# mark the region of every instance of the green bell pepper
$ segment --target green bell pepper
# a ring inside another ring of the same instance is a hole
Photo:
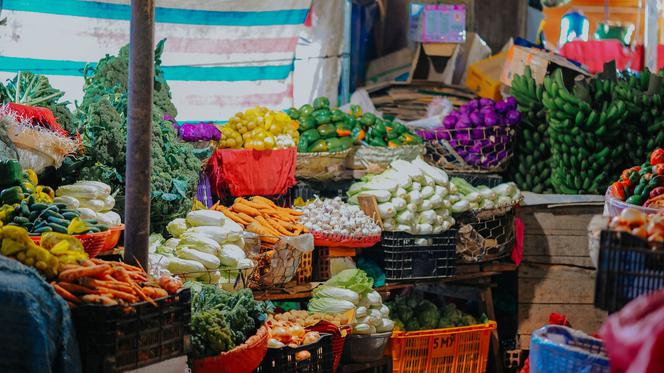
[[[372,137],[372,138],[368,140],[368,144],[372,146],[382,147],[386,147],[387,145],[387,144],[382,138],[378,137]]]
[[[335,123],[336,131],[337,136],[341,137],[350,136],[352,132],[352,127],[349,127],[344,121]]]
[[[322,124],[317,127],[317,130],[321,138],[326,138],[335,137],[336,135],[336,128],[334,125],[330,124]]]
[[[320,139],[321,137],[317,129],[313,128],[303,132],[300,136],[300,138],[305,138],[307,142],[307,144],[312,144]]]
[[[308,152],[326,152],[328,149],[327,141],[324,139],[320,139],[315,142],[309,147]]]
[[[352,116],[357,118],[358,117],[362,116],[363,110],[362,112],[362,108],[359,105],[353,104],[350,107],[350,113]]]
[[[317,98],[313,100],[313,106],[315,109],[328,108],[329,108],[330,104],[329,98],[322,96]]]
[[[289,108],[286,112],[289,116],[291,119],[295,119],[295,120],[299,119],[300,115],[299,110],[293,107],[291,108]]]
[[[300,152],[307,152],[309,145],[307,138],[303,136],[300,136],[297,146],[297,151]]]
[[[373,125],[376,120],[376,116],[372,113],[364,113],[360,118],[360,122],[365,125],[368,126],[369,126]]]
[[[316,125],[316,120],[311,116],[304,116],[306,117],[301,117],[299,120],[300,125],[299,127],[299,131],[302,132],[309,130],[315,127]]]
[[[339,138],[334,137],[336,138],[329,138],[325,141],[327,141],[327,148],[329,152],[337,152],[341,150],[341,147],[342,143]]]
[[[313,106],[309,104],[305,104],[300,107],[299,112],[301,117],[307,116],[311,114],[314,110]]]
[[[332,111],[332,121],[334,122],[343,121],[346,116],[347,118],[347,114],[342,111],[338,109],[334,109],[336,110]]]
[[[343,138],[339,138],[340,143],[341,143],[340,147],[340,151],[342,151],[350,148],[353,144],[353,139],[350,137],[341,137]]]
[[[378,120],[373,124],[372,128],[374,133],[378,134],[381,136],[383,136],[387,134],[387,129],[386,129],[383,121],[382,120]]]

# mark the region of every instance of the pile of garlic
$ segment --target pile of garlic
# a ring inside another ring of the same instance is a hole
[[[342,235],[356,237],[363,237],[379,235],[381,231],[380,227],[357,206],[350,205],[342,201],[340,197],[332,199],[321,199],[317,198],[308,204],[298,209],[304,213],[300,218],[300,222],[311,231],[337,235]]]

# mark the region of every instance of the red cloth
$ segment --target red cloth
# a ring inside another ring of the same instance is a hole
[[[664,289],[655,293],[639,297],[626,305],[622,310],[608,318],[600,330],[600,334],[605,343],[611,363],[612,372],[641,373],[647,373],[664,372]]]
[[[239,149],[217,149],[207,164],[212,190],[219,198],[224,197],[229,194],[234,197],[259,195],[264,196],[283,195],[296,184],[295,173],[297,154],[295,146],[286,149],[270,150],[263,151]]]
[[[512,251],[511,258],[516,265],[520,265],[523,258],[523,250],[525,230],[524,225],[522,221],[519,217],[515,217],[514,223],[515,227],[514,226],[515,232],[515,244]]]
[[[12,111],[16,112],[19,117],[37,122],[45,126],[49,129],[65,137],[69,136],[68,132],[63,129],[57,122],[52,112],[47,108],[29,106],[11,102],[7,105]]]
[[[612,60],[616,60],[616,65],[619,70],[623,70],[629,68],[635,71],[639,71],[643,69],[644,61],[644,53],[643,46],[639,45],[633,48],[626,47],[620,42],[616,40],[592,40],[590,41],[572,41],[565,44],[559,49],[558,53],[565,57],[576,61],[585,64],[591,73],[598,73],[602,71],[604,63]],[[659,70],[664,67],[664,45],[658,45],[658,61],[657,65]]]

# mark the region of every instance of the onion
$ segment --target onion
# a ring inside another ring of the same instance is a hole
[[[451,129],[455,128],[455,125],[460,117],[456,116],[449,115],[445,117],[442,124],[443,124],[443,127],[447,129]]]
[[[498,101],[495,106],[495,110],[500,113],[503,113],[508,111],[509,109],[509,107],[506,101]]]
[[[513,125],[518,124],[521,118],[521,113],[516,110],[512,110],[507,113],[507,114],[505,118],[505,122],[509,125]]]
[[[468,129],[472,128],[471,122],[468,118],[467,116],[464,116],[460,117],[459,121],[456,122],[455,127],[456,130],[461,130]]]
[[[472,142],[471,136],[467,133],[457,133],[456,136],[457,141],[462,145],[469,146]]]
[[[465,106],[472,110],[478,110],[480,106],[480,101],[476,99],[469,101]]]
[[[480,140],[485,138],[484,128],[473,128],[471,131],[471,137],[476,140]]]
[[[486,113],[484,116],[484,122],[486,126],[492,126],[496,124],[497,122],[497,116],[493,113]]]
[[[470,120],[474,125],[478,126],[482,124],[483,124],[483,122],[482,117],[478,111],[472,111],[469,116]]]
[[[513,110],[516,109],[518,101],[517,103],[517,101],[512,95],[505,100],[507,104],[509,109]]]
[[[476,142],[468,149],[470,153],[472,153],[481,154],[483,151],[483,147],[481,142]]]
[[[479,105],[482,107],[493,107],[495,102],[491,99],[485,98],[483,98],[479,100]]]
[[[631,208],[626,208],[621,212],[620,217],[623,220],[629,225],[633,227],[646,224],[646,215],[639,211],[635,209]]]

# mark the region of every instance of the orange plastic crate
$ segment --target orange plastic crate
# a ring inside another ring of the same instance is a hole
[[[493,320],[485,324],[470,326],[411,332],[395,332],[391,337],[390,346],[394,373],[438,373],[447,372],[482,373],[486,371],[491,334],[497,325]]]

